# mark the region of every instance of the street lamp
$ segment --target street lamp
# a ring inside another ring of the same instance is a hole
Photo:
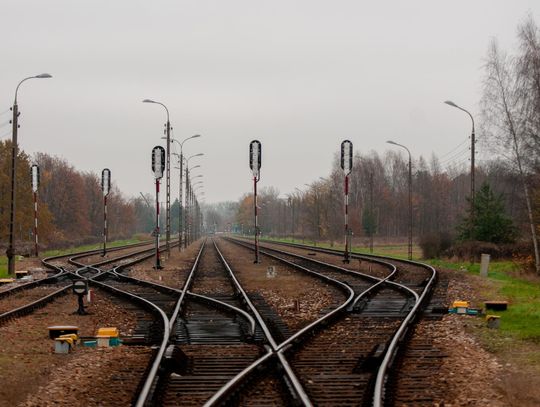
[[[12,276],[15,272],[15,260],[14,237],[15,210],[16,208],[16,160],[18,152],[18,143],[17,139],[18,133],[18,115],[19,117],[17,98],[19,86],[27,80],[37,78],[37,79],[52,78],[51,74],[43,73],[38,75],[25,78],[19,82],[16,88],[14,102],[12,109],[13,113],[12,126],[12,147],[11,174],[11,183],[10,196],[11,200],[10,207],[9,243],[6,253],[8,260],[8,273]]]
[[[474,118],[470,112],[451,101],[448,100],[443,103],[456,108],[468,114],[471,119],[472,123],[471,144],[471,195],[470,193],[471,201],[471,226],[474,221],[474,210],[475,188],[475,131]]]
[[[183,229],[182,220],[183,216],[182,215],[183,207],[182,209],[183,191],[183,160],[184,162],[183,153],[183,144],[188,140],[200,137],[201,135],[197,134],[184,139],[181,143],[177,139],[172,139],[172,141],[178,143],[180,147],[180,155],[176,154],[179,158],[180,164],[179,171],[180,169],[179,183],[180,181],[179,190],[179,243],[178,247],[180,252],[182,249]]]
[[[408,166],[408,185],[409,215],[408,252],[408,256],[409,260],[412,260],[412,229],[413,225],[412,204],[412,163],[411,154],[408,148],[403,145],[390,140],[386,142],[403,148],[407,151],[409,159]]]
[[[185,183],[186,187],[186,192],[184,210],[184,223],[183,221],[185,232],[184,247],[187,248],[187,242],[188,238],[187,234],[188,230],[188,213],[190,209],[189,203],[191,191],[190,176],[190,171],[198,166],[191,167],[190,169],[189,165],[189,161],[195,157],[199,157],[204,155],[204,153],[198,153],[190,156],[186,159],[186,179]]]
[[[164,107],[166,111],[167,115],[166,132],[166,249],[168,254],[170,254],[170,140],[171,142],[170,133],[170,124],[169,111],[165,104],[160,102],[149,99],[145,99],[141,102],[146,103],[151,103],[160,105]]]

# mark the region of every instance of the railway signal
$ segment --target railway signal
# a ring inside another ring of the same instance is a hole
[[[344,189],[345,215],[344,213],[345,233],[345,241],[344,258],[343,263],[350,263],[351,239],[351,231],[348,225],[348,203],[349,181],[349,176],[351,172],[353,163],[353,147],[352,142],[348,140],[344,140],[341,144],[341,167],[345,176]]]
[[[163,176],[165,168],[165,149],[160,146],[155,146],[152,151],[152,169],[154,176],[155,180],[156,194],[156,226],[154,231],[155,241],[155,254],[156,262],[154,268],[158,270],[163,268],[161,264],[160,258],[159,245],[160,229],[159,224],[159,194],[160,180]]]
[[[37,213],[38,215],[37,193],[38,189],[40,180],[40,171],[38,165],[34,164],[31,167],[31,179],[33,196],[34,208],[34,234],[35,252],[35,256],[38,257],[38,220]]]
[[[107,197],[110,191],[111,187],[111,171],[107,168],[102,170],[101,186],[103,194],[104,210],[104,218],[103,241],[103,250],[102,257],[106,256],[106,247],[108,231],[107,218]]]
[[[255,229],[255,259],[254,263],[259,263],[259,236],[258,217],[257,194],[257,184],[260,179],[261,158],[262,152],[262,147],[261,143],[257,140],[253,140],[250,144],[249,158],[250,162],[250,168],[252,172],[253,176],[254,194],[254,207]]]
[[[84,280],[75,280],[73,283],[72,287],[73,293],[77,295],[78,297],[78,309],[75,313],[79,314],[80,315],[87,315],[87,312],[85,310],[83,300],[83,296],[87,294],[88,292],[88,285],[86,281]]]

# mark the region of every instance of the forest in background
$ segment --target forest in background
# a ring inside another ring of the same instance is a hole
[[[540,29],[529,15],[517,29],[518,47],[511,53],[502,50],[495,39],[491,41],[484,63],[483,90],[477,128],[477,142],[485,157],[493,157],[475,165],[475,183],[477,193],[485,186],[492,194],[491,202],[485,203],[485,208],[470,209],[470,140],[463,141],[451,151],[439,157],[434,155],[427,160],[422,157],[412,159],[412,181],[413,233],[417,243],[436,240],[435,244],[449,246],[457,241],[486,239],[480,232],[486,229],[481,225],[474,224],[473,220],[481,218],[483,222],[496,222],[488,216],[480,216],[500,206],[499,224],[508,224],[508,235],[502,241],[524,243],[530,257],[530,262],[540,275],[540,258],[537,239],[540,202]],[[355,236],[364,239],[374,236],[379,239],[406,241],[409,223],[408,202],[408,159],[398,150],[387,151],[382,156],[375,152],[360,152],[356,149],[350,181],[349,206],[349,223]],[[344,241],[344,177],[336,153],[332,172],[282,197],[274,187],[262,188],[258,197],[260,232],[267,235],[304,237],[317,240]],[[254,233],[253,194],[246,194],[238,203],[235,219],[227,219],[233,232]],[[500,243],[499,239],[488,237],[488,243]],[[396,142],[407,144],[402,135]]]
[[[17,253],[22,254],[29,253],[34,240],[33,231],[34,217],[30,172],[30,165],[37,164],[40,169],[40,183],[38,191],[38,235],[41,248],[51,248],[68,247],[101,241],[103,234],[103,196],[101,186],[101,174],[78,171],[64,159],[40,153],[31,158],[23,151],[19,151],[17,165],[16,228],[15,233]],[[154,227],[155,219],[154,197],[149,196],[127,199],[114,184],[107,198],[108,218],[108,232],[109,240],[129,238],[138,233],[150,233]],[[11,141],[0,141],[0,240],[5,247],[8,243],[10,203],[10,189]],[[172,220],[178,219],[178,201],[171,208]],[[176,225],[174,232],[179,229]]]
[[[490,188],[512,225],[512,240],[529,244],[536,269],[540,273],[540,260],[536,235],[540,209],[540,32],[532,17],[527,17],[518,28],[518,46],[511,54],[502,50],[496,40],[492,40],[485,58],[483,90],[477,122],[477,143],[482,157],[492,157],[477,163],[475,170],[477,192],[485,182]],[[20,150],[18,159],[16,240],[19,247],[30,247],[33,237],[33,215],[30,182],[30,164],[37,163],[41,170],[41,183],[38,196],[40,245],[47,248],[74,245],[98,241],[102,238],[103,218],[103,198],[98,174],[78,171],[64,159],[41,153],[32,158]],[[350,225],[356,240],[366,244],[372,236],[379,241],[405,241],[408,230],[408,160],[401,149],[393,148],[383,153],[358,151],[359,142],[356,146],[350,182],[349,205]],[[463,135],[454,149],[444,154],[427,158],[414,156],[413,144],[412,181],[413,230],[415,241],[436,240],[440,246],[460,240],[460,232],[470,215],[470,140]],[[343,240],[343,175],[336,152],[332,172],[283,196],[272,186],[259,185],[260,231],[266,235],[300,237],[339,243]],[[154,229],[154,197],[149,195],[126,199],[114,184],[108,199],[109,239],[130,237],[139,232],[148,233]],[[237,202],[225,202],[201,206],[207,232],[230,231],[253,234],[253,195],[247,194]],[[7,242],[9,219],[9,191],[10,141],[0,141],[0,237],[2,242]],[[179,204],[176,199],[171,206],[171,233],[178,233]],[[407,143],[402,137],[397,142]]]

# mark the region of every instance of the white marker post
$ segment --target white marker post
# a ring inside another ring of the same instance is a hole
[[[38,220],[37,213],[38,215],[37,193],[38,189],[40,180],[40,171],[38,165],[35,164],[31,166],[31,179],[33,195],[34,207],[34,230],[35,252],[35,256],[38,257]]]
[[[348,140],[344,140],[341,144],[341,167],[345,175],[344,192],[345,212],[344,216],[345,230],[345,241],[344,258],[343,263],[350,263],[351,239],[351,231],[349,230],[348,219],[348,204],[349,182],[349,175],[352,169],[353,149],[352,142]]]
[[[111,171],[107,168],[102,170],[101,186],[103,194],[104,204],[104,218],[103,241],[103,250],[102,257],[106,256],[106,247],[108,234],[107,215],[107,197],[110,191],[111,187]]]
[[[154,267],[157,270],[162,269],[160,258],[159,245],[160,228],[159,225],[159,194],[160,180],[163,176],[165,168],[165,149],[160,146],[155,146],[152,151],[152,170],[154,174],[156,190],[156,226],[154,231],[155,237],[155,249],[156,263]]]
[[[260,263],[259,256],[259,236],[258,217],[257,194],[257,184],[260,179],[260,172],[261,162],[262,148],[261,143],[257,140],[253,140],[250,144],[250,168],[252,171],[253,176],[254,192],[254,206],[255,228],[255,259],[254,263]]]

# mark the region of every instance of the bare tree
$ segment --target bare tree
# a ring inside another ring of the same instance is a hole
[[[527,147],[527,130],[528,124],[527,111],[529,105],[517,74],[518,70],[516,60],[509,57],[499,49],[496,40],[492,40],[488,52],[487,60],[485,66],[486,76],[484,82],[482,105],[482,112],[486,134],[504,151],[510,151],[510,154],[502,153],[516,165],[519,174],[525,197],[534,250],[536,274],[540,274],[540,258],[536,230],[527,179],[527,169],[524,162],[523,157]]]

